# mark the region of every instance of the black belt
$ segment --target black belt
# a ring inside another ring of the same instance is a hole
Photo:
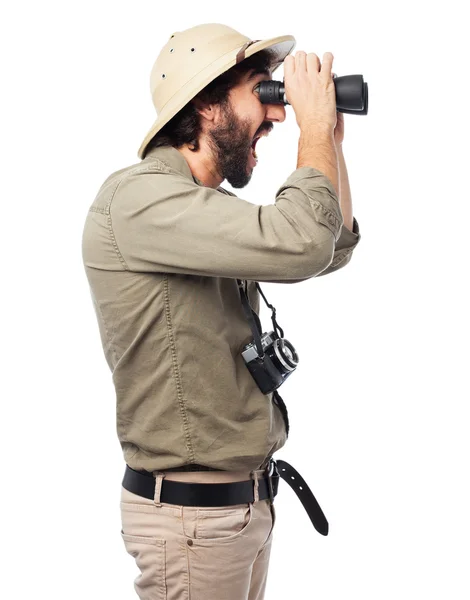
[[[160,498],[161,502],[180,505],[208,507],[213,506],[224,506],[254,502],[254,480],[226,483],[215,483],[210,484],[181,482],[168,480],[164,478],[162,482]],[[328,532],[328,523],[320,506],[305,481],[293,467],[285,461],[271,458],[263,478],[258,480],[259,484],[259,500],[269,499],[273,501],[278,492],[279,477],[283,478],[292,488],[302,503],[313,525],[318,532],[326,536]],[[148,472],[137,471],[126,465],[122,486],[132,493],[151,499],[155,497],[155,478],[152,473]]]

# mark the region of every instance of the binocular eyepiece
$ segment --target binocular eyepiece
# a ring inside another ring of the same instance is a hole
[[[353,75],[338,77],[334,75],[334,79],[336,99],[336,107],[338,112],[352,114],[367,115],[368,109],[368,85],[363,79],[363,75]],[[289,104],[286,98],[284,82],[271,80],[260,82],[256,87],[259,94],[259,98],[262,103],[275,104]]]

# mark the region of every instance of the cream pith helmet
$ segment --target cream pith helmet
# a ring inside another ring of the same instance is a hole
[[[183,31],[174,33],[160,52],[152,68],[150,78],[150,87],[152,98],[158,117],[144,139],[138,151],[139,158],[143,158],[147,145],[156,133],[179,111],[207,85],[217,77],[246,58],[268,47],[274,56],[272,66],[273,71],[283,62],[285,58],[294,48],[296,41],[292,35],[279,36],[265,40],[252,40],[226,25],[210,23],[196,26]]]

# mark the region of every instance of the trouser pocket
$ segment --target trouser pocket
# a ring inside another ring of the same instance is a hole
[[[253,588],[251,583],[253,568],[265,544],[272,526],[272,515],[266,500],[229,507],[208,508],[202,507],[183,507],[183,521],[189,571],[190,598],[200,600],[239,600],[249,598],[263,598],[260,581],[254,581]],[[264,564],[256,568],[267,569],[268,553],[264,553]]]
[[[166,540],[153,537],[130,535],[121,530],[121,534],[126,550],[135,560],[140,572],[134,581],[134,586],[140,600],[167,600],[166,583],[166,575],[165,571],[166,563]]]
[[[222,542],[233,541],[239,537],[246,535],[247,530],[251,524],[253,516],[253,503],[247,503],[241,506],[213,508],[209,509],[203,508],[198,509],[197,513],[196,526],[194,540],[204,540],[216,542],[220,541]]]

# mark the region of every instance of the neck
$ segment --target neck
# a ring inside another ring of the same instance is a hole
[[[200,149],[196,152],[191,151],[187,144],[177,149],[185,158],[193,175],[202,182],[204,186],[213,188],[215,189],[221,185],[223,178],[217,171],[209,148],[207,144],[204,140],[200,140]]]

